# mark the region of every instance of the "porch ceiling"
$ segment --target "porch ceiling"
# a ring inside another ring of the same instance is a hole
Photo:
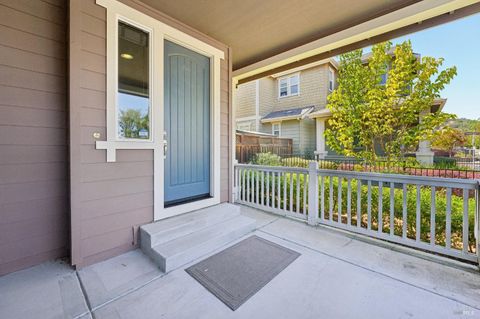
[[[315,40],[340,31],[417,2],[419,0],[335,0],[291,0],[287,1],[269,0],[244,0],[240,1],[228,0],[203,0],[199,1],[183,0],[141,0],[145,3],[214,38],[232,47],[233,51],[233,70],[238,69]]]

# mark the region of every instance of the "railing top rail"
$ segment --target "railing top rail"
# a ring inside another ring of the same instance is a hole
[[[289,172],[300,173],[308,173],[308,169],[304,168],[295,167],[279,166],[268,166],[264,165],[248,164],[235,164],[235,167],[247,168],[251,168],[260,170],[273,171]]]
[[[320,176],[333,176],[375,181],[389,182],[411,184],[417,184],[433,186],[437,186],[467,189],[477,189],[479,186],[479,180],[461,179],[437,177],[419,176],[396,174],[392,174],[368,172],[347,171],[337,170],[318,169],[317,171]]]

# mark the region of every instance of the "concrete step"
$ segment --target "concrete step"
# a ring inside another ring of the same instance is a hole
[[[240,208],[235,205],[225,203],[203,209],[164,220],[141,226],[140,231],[140,241],[142,246],[152,247],[198,231],[215,224],[235,217],[240,215]]]
[[[168,272],[182,266],[231,242],[253,231],[256,227],[255,220],[241,215],[238,215],[232,218],[227,218],[221,221],[202,228],[159,244],[148,247],[142,244],[142,250],[154,260],[160,267],[161,271]]]

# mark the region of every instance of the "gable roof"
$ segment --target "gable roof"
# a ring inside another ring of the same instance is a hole
[[[314,106],[306,106],[308,107],[303,107],[299,108],[283,110],[275,111],[268,114],[261,119],[261,122],[264,123],[274,122],[287,120],[300,119],[304,118],[307,115],[314,109]]]

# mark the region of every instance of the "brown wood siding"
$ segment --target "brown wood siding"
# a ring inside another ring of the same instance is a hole
[[[96,5],[94,0],[72,0],[70,8],[70,80],[71,174],[72,236],[72,263],[80,267],[103,260],[131,249],[137,246],[136,234],[139,226],[153,221],[153,150],[117,150],[117,162],[106,163],[106,150],[96,150],[93,132],[99,132],[103,141],[106,135],[106,11],[103,7]],[[229,200],[229,171],[230,153],[229,142],[231,133],[230,124],[230,93],[229,78],[231,69],[228,57],[228,48],[211,39],[148,7],[137,1],[123,1],[131,6],[225,51],[227,59],[221,62],[221,161],[221,201]]]
[[[0,275],[37,264],[49,259],[62,257],[67,255],[69,243],[68,208],[68,159],[67,131],[66,80],[66,1],[36,1],[20,0],[16,1],[0,0]]]

